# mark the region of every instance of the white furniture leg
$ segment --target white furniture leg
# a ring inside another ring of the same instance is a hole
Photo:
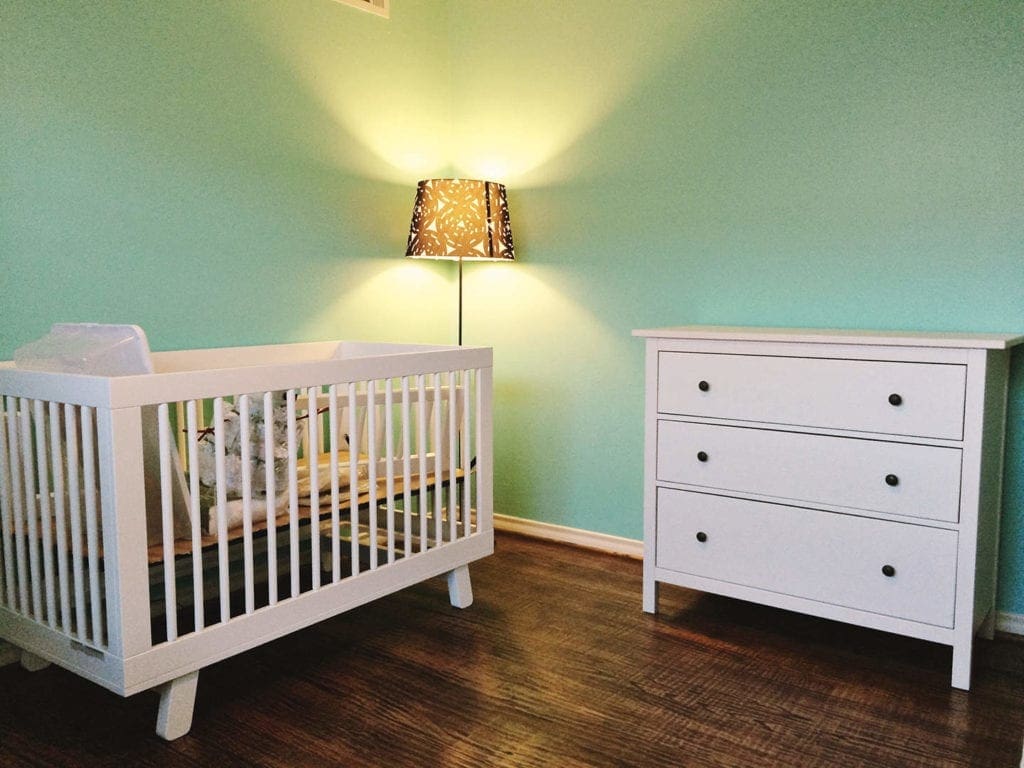
[[[952,687],[965,691],[970,689],[972,652],[972,638],[968,638],[965,642],[954,643],[953,648],[952,671],[951,681]]]
[[[156,733],[165,740],[171,741],[187,734],[191,727],[199,672],[197,670],[166,683],[158,688],[160,696]]]
[[[472,604],[473,600],[472,588],[468,565],[462,565],[449,572],[447,576],[450,602],[452,606],[459,608],[464,608],[468,607]]]
[[[23,650],[21,654],[20,662],[22,667],[29,672],[34,672],[42,670],[50,665],[49,661],[27,651]]]
[[[654,579],[653,574],[649,575],[645,573],[643,580],[643,612],[657,615],[660,592],[660,583]]]

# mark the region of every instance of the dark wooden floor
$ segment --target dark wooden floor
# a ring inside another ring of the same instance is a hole
[[[151,692],[125,700],[54,666],[32,674],[15,665],[0,669],[0,765],[5,766],[576,766],[886,766],[1018,766],[1024,729],[1024,642],[1006,638],[980,644],[975,658],[974,688],[969,694],[949,688],[949,648],[670,587],[663,588],[663,613],[656,618],[641,613],[639,562],[499,534],[496,555],[472,567],[476,603],[464,612],[449,607],[443,579],[424,584],[208,668],[202,672],[192,734],[169,744],[154,736],[156,697]]]

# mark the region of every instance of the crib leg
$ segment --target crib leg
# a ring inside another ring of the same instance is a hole
[[[21,653],[20,662],[22,667],[29,672],[34,672],[42,670],[50,665],[49,661],[24,650]]]
[[[171,741],[187,734],[191,728],[199,670],[197,670],[166,683],[158,688],[160,696],[156,733],[165,740]]]
[[[465,608],[471,605],[473,601],[472,587],[468,565],[462,565],[449,572],[447,576],[450,602],[452,606],[459,608]]]

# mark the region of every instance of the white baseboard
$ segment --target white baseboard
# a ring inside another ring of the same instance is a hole
[[[996,630],[1004,633],[1020,635],[1024,635],[1024,614],[1017,614],[1005,612],[997,612],[996,617]]]
[[[494,514],[494,524],[496,529],[520,534],[536,538],[568,544],[618,555],[639,559],[643,558],[643,545],[642,541],[521,518],[513,516]]]

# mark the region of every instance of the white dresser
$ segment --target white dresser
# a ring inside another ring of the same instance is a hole
[[[953,647],[952,685],[965,690],[970,684],[972,639],[977,631],[991,638],[993,626],[1009,348],[1024,338],[1010,335],[897,333],[691,326],[633,331],[646,339],[644,611],[656,613],[660,582],[707,591],[946,644]]]

